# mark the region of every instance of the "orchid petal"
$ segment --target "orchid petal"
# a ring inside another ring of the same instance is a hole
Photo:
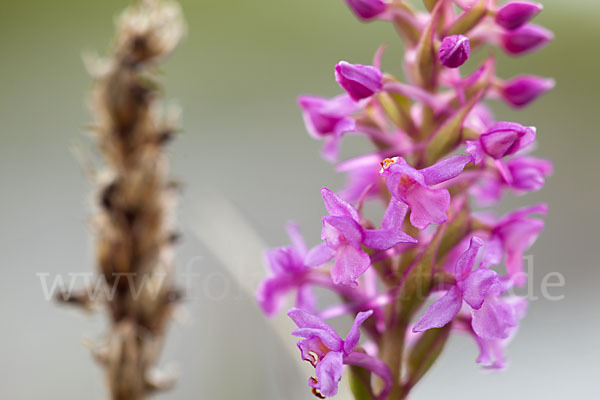
[[[371,372],[380,377],[384,385],[379,394],[375,395],[376,400],[382,400],[387,399],[393,384],[393,377],[391,372],[386,364],[377,358],[367,354],[359,352],[353,352],[343,358],[345,364],[363,368]]]
[[[491,266],[499,265],[502,260],[504,250],[502,242],[497,236],[487,242],[483,255],[482,259],[481,266],[487,268]]]
[[[472,325],[473,329],[478,336],[484,339],[503,339],[509,337],[509,328],[516,326],[517,322],[515,313],[512,307],[498,298],[492,296],[488,296],[479,309],[472,309]]]
[[[293,336],[297,336],[304,337],[308,339],[318,337],[328,349],[335,351],[340,351],[343,345],[343,342],[334,329],[318,317],[298,308],[293,308],[288,312],[288,316],[297,324],[298,328],[291,332]]]
[[[345,216],[327,216],[322,217],[323,227],[321,237],[331,248],[336,248],[345,243],[348,243],[355,248],[359,248],[363,238],[363,234],[361,226],[354,220]]]
[[[388,230],[400,230],[405,218],[408,211],[408,205],[405,203],[394,198],[391,198],[382,220],[382,228]]]
[[[496,272],[492,270],[484,268],[479,268],[469,274],[466,279],[457,283],[462,293],[463,300],[473,308],[477,309],[481,308],[487,293],[491,286],[498,281],[498,276]]]
[[[373,310],[369,310],[367,311],[358,313],[350,330],[344,342],[344,354],[346,355],[350,354],[357,344],[360,338],[360,327],[364,321],[368,318],[373,314]]]
[[[472,162],[476,165],[477,165],[481,163],[483,159],[484,153],[479,140],[474,140],[476,141],[466,141],[465,153],[470,154],[472,158]]]
[[[430,186],[444,182],[456,177],[463,171],[464,167],[472,161],[472,156],[458,155],[457,156],[453,156],[439,162],[429,167],[419,170],[423,175],[425,183]]]
[[[292,244],[301,256],[303,257],[307,254],[307,249],[306,244],[299,230],[299,225],[295,222],[291,221],[286,224],[286,229],[289,237]]]
[[[424,229],[431,224],[440,224],[447,220],[446,210],[448,209],[450,202],[450,193],[445,189],[432,190],[420,185],[414,185],[406,194],[406,199],[411,209],[410,220],[412,225],[420,229]]]
[[[333,351],[328,353],[316,366],[316,374],[317,382],[314,382],[313,378],[309,378],[309,386],[310,386],[318,390],[320,394],[326,397],[331,397],[336,395],[338,391],[338,384],[342,376],[343,370],[343,356],[341,352]]]
[[[315,295],[312,289],[309,285],[303,285],[298,287],[297,291],[296,302],[296,307],[312,314],[317,311],[317,300]]]
[[[356,286],[357,284],[356,279],[370,267],[370,258],[368,254],[361,249],[357,249],[349,245],[344,245],[339,248],[336,255],[336,259],[335,263],[331,269],[331,273],[332,279],[335,284],[341,284],[351,286]]]
[[[314,366],[327,354],[328,350],[324,347],[323,343],[320,338],[316,336],[308,339],[301,340],[296,344],[301,353],[302,360],[310,362]]]
[[[327,210],[332,216],[345,216],[350,217],[358,223],[360,219],[357,210],[351,205],[336,194],[330,190],[326,188],[321,188],[321,194],[323,199]]]
[[[342,136],[338,134],[328,135],[328,136],[324,138],[324,143],[321,151],[321,155],[324,160],[332,163],[336,163],[338,159]]]
[[[293,281],[289,275],[278,275],[266,279],[262,282],[256,292],[255,296],[258,303],[267,316],[272,316],[280,309],[284,299],[284,296],[295,286]]]
[[[335,255],[335,250],[331,248],[325,244],[321,244],[311,249],[308,253],[304,261],[306,266],[313,267],[321,266],[331,260]]]
[[[471,238],[469,248],[461,255],[456,264],[454,272],[455,276],[457,280],[462,280],[466,278],[469,274],[475,263],[476,258],[480,248],[483,246],[483,240],[475,236]]]
[[[402,231],[380,229],[378,230],[364,230],[364,237],[363,244],[369,248],[379,250],[387,250],[399,243],[415,243],[418,241]]]
[[[270,268],[275,275],[292,273],[302,271],[305,267],[301,255],[294,247],[281,247],[265,251],[265,258]]]
[[[413,332],[422,332],[429,329],[442,327],[449,323],[460,310],[462,303],[462,298],[460,292],[456,286],[453,286],[445,295],[436,301],[429,307],[421,318],[417,322],[413,328]]]
[[[354,130],[354,121],[348,116],[358,110],[358,106],[346,93],[330,99],[316,96],[303,95],[298,98],[298,105],[302,108],[304,121],[309,134],[314,138],[319,139],[327,135],[335,133],[339,134]]]

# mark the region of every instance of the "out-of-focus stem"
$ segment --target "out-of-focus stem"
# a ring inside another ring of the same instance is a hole
[[[389,326],[382,338],[379,346],[382,360],[389,367],[394,379],[392,390],[389,396],[388,400],[402,400],[404,391],[401,385],[402,367],[402,361],[404,349],[404,344],[407,326],[406,321],[395,321],[394,325]]]
[[[106,342],[95,350],[95,356],[105,369],[111,400],[144,400],[150,393],[169,387],[171,382],[154,379],[153,371],[159,358],[174,305],[180,296],[173,282],[173,264],[172,245],[177,236],[169,225],[177,186],[168,176],[168,161],[163,149],[177,130],[178,111],[164,109],[153,73],[161,61],[172,52],[183,35],[184,26],[180,9],[176,3],[159,0],[139,0],[118,18],[114,48],[108,57],[90,66],[94,81],[90,107],[94,117],[93,133],[104,163],[104,170],[98,180],[98,207],[94,222],[100,283],[108,284],[107,290],[95,293],[103,298],[90,298],[81,303],[100,302],[105,305],[110,317],[111,325]]]

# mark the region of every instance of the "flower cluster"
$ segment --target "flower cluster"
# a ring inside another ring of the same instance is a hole
[[[539,190],[552,171],[552,162],[528,155],[535,148],[536,128],[513,122],[495,121],[486,99],[499,99],[516,108],[526,106],[555,85],[552,79],[526,75],[505,79],[497,77],[493,55],[483,60],[479,66],[469,64],[470,53],[485,46],[495,46],[513,57],[539,49],[553,37],[549,31],[529,21],[543,9],[539,3],[512,1],[500,6],[493,0],[423,0],[427,11],[422,13],[404,0],[345,0],[352,11],[362,21],[383,20],[393,24],[405,43],[404,63],[405,83],[380,69],[384,48],[377,51],[371,66],[341,61],[334,67],[335,79],[344,92],[332,98],[301,96],[298,100],[309,135],[324,142],[322,156],[348,177],[346,186],[336,193],[327,188],[320,190],[328,215],[322,217],[321,244],[308,250],[295,224],[288,228],[293,246],[268,251],[267,261],[273,273],[260,286],[256,297],[268,316],[279,311],[288,293],[296,293],[295,307],[287,313],[298,327],[292,334],[303,338],[298,344],[302,358],[316,367],[315,375],[308,382],[314,394],[322,398],[336,395],[344,364],[349,366],[351,387],[357,398],[404,399],[439,356],[451,332],[470,334],[481,351],[477,362],[493,369],[505,366],[503,348],[514,334],[527,306],[525,300],[510,294],[512,288],[527,283],[522,259],[545,225],[536,215],[548,212],[544,204],[527,207],[497,218],[481,208],[496,204],[505,192],[520,194]],[[372,149],[361,155],[338,163],[340,146],[345,135],[364,135],[372,144]],[[344,341],[325,320],[344,315],[354,316],[354,324]],[[341,305],[320,309],[312,288],[320,287],[338,294]],[[380,225],[363,212],[365,202],[381,202],[385,209]],[[466,74],[459,68],[464,65],[474,72]],[[360,328],[367,336],[360,346]]]

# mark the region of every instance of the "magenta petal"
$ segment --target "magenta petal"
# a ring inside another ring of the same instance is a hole
[[[315,295],[312,289],[309,285],[303,285],[298,287],[297,291],[296,302],[296,307],[310,313],[315,313],[317,310],[317,300]]]
[[[309,386],[310,386],[316,389],[325,397],[331,397],[336,395],[338,391],[338,384],[342,376],[343,370],[343,354],[337,351],[328,352],[323,359],[319,361],[316,367],[316,373],[317,383],[311,378],[309,378]]]
[[[540,189],[544,186],[546,177],[551,175],[553,168],[552,161],[532,157],[518,157],[509,160],[506,164],[512,178],[511,185],[514,188],[518,190],[529,191],[535,191]]]
[[[325,187],[321,189],[321,194],[326,208],[330,215],[335,216],[345,216],[350,217],[358,223],[360,219],[357,210],[351,205],[336,194],[330,190]]]
[[[458,287],[461,289],[463,300],[473,308],[477,309],[481,308],[487,293],[491,286],[498,281],[498,276],[495,271],[485,268],[480,268],[468,274],[470,275],[464,280],[457,283]]]
[[[312,337],[312,338],[301,340],[297,343],[297,347],[300,349],[301,355],[302,360],[310,362],[313,366],[326,355],[328,349],[324,348],[323,343],[320,338],[316,337]]]
[[[411,209],[410,220],[412,225],[420,229],[424,229],[431,224],[439,224],[445,222],[447,219],[446,211],[450,204],[450,195],[447,189],[442,189],[432,190],[420,185],[416,184],[406,193],[405,197]]]
[[[472,309],[472,325],[473,329],[478,336],[484,339],[503,339],[509,337],[509,329],[517,325],[516,317],[513,309],[509,304],[505,303],[500,299],[492,298],[488,296],[479,309]]]
[[[548,212],[548,208],[547,204],[542,203],[535,205],[521,208],[506,215],[501,219],[500,225],[507,225],[513,222],[521,219],[531,214],[539,214],[546,215]]]
[[[482,206],[488,206],[496,204],[501,198],[503,194],[504,182],[499,180],[496,176],[485,175],[468,190],[475,198],[478,204]]]
[[[322,343],[325,347],[333,351],[341,351],[343,345],[343,341],[335,333],[335,336],[331,334],[324,330],[313,328],[298,328],[294,330],[290,333],[294,336],[302,337],[310,339],[313,338],[318,338]]]
[[[506,259],[506,266],[507,272],[517,286],[523,287],[527,280],[527,276],[524,271],[523,266],[523,252],[519,250],[515,250],[513,251],[508,251]]]
[[[456,286],[453,286],[445,295],[436,301],[429,307],[421,318],[417,322],[413,328],[413,332],[420,332],[434,328],[440,328],[449,323],[460,310],[462,303],[462,298],[460,292]]]
[[[340,134],[354,130],[355,126],[354,120],[348,117],[358,109],[357,105],[348,95],[344,94],[330,99],[316,96],[305,95],[298,98],[298,104],[302,108],[304,121],[309,134],[313,137],[319,139],[330,134]]]
[[[369,197],[377,194],[379,190],[377,184],[379,180],[379,170],[381,158],[380,154],[367,154],[339,163],[336,167],[336,171],[346,173],[346,184],[340,193],[341,197],[351,202],[355,202],[359,200],[361,196],[368,187],[371,187],[368,193]]]
[[[473,141],[466,141],[465,152],[471,156],[472,158],[472,162],[477,165],[481,163],[483,160],[484,153],[479,140],[475,140]]]
[[[492,340],[486,340],[474,335],[476,341],[479,347],[480,353],[476,361],[477,363],[482,365],[489,369],[500,370],[504,368],[506,364],[506,358],[504,352],[505,340],[496,339]]]
[[[380,229],[378,230],[364,230],[364,237],[363,244],[370,249],[383,250],[387,250],[399,243],[415,243],[418,241],[402,231],[392,230]]]
[[[295,287],[292,277],[288,275],[279,275],[263,280],[256,292],[255,297],[259,305],[267,316],[273,316],[280,308],[283,302],[285,296],[289,291]]]
[[[310,135],[316,138],[321,138],[323,135],[331,133],[336,130],[336,125],[345,117],[327,112],[326,108],[327,108],[329,99],[308,95],[298,97],[298,103],[303,111],[303,116],[306,127]]]
[[[354,220],[345,216],[327,216],[322,217],[323,227],[321,234],[321,238],[332,248],[336,248],[342,244],[347,243],[356,248],[360,247],[363,237],[362,227]]]
[[[304,240],[300,232],[298,224],[295,222],[291,221],[286,224],[286,228],[287,232],[292,244],[299,254],[303,257],[307,254],[307,248]]]
[[[426,184],[430,186],[438,184],[456,177],[463,171],[464,167],[472,161],[472,157],[464,155],[457,155],[444,159],[429,167],[419,170],[423,176]]]
[[[515,283],[520,286],[524,285],[526,277],[523,273],[523,254],[526,249],[533,245],[544,226],[544,221],[542,220],[527,218],[520,218],[503,224],[496,228],[496,233],[503,241],[504,248],[507,256],[506,262],[507,270],[510,276],[516,278]]]
[[[349,245],[342,245],[337,251],[335,263],[331,269],[331,273],[332,279],[335,284],[339,284],[351,286],[356,286],[358,277],[368,269],[370,265],[370,259],[368,254],[361,249],[357,249]]]
[[[378,92],[382,89],[382,74],[380,70],[373,66],[354,64],[342,61],[335,66],[335,76],[338,83],[348,94],[353,100],[358,101],[369,97]]]
[[[342,139],[342,136],[337,134],[332,134],[325,137],[323,146],[321,152],[323,159],[331,163],[335,163],[338,159],[339,151]]]
[[[326,347],[334,351],[341,351],[343,344],[343,342],[334,329],[317,316],[310,314],[303,310],[297,308],[293,308],[288,311],[288,315],[299,328],[292,332],[292,335],[308,338],[308,339],[318,337]]]
[[[337,335],[334,329],[328,324],[320,318],[303,310],[296,308],[291,308],[287,314],[294,322],[299,328],[310,328],[321,329],[326,331],[333,335]]]
[[[393,376],[387,365],[380,360],[367,354],[359,352],[352,352],[344,358],[344,363],[348,365],[357,366],[372,372],[381,378],[384,384],[384,386],[379,393],[374,397],[378,400],[382,400],[387,399],[388,396],[393,384]]]
[[[305,265],[311,267],[315,267],[320,266],[326,263],[332,259],[335,255],[335,251],[325,244],[321,244],[311,249],[308,253],[304,261]]]
[[[483,245],[483,240],[475,236],[471,238],[469,247],[459,258],[456,264],[454,273],[457,280],[461,280],[466,278],[469,274],[474,265],[479,250]]]
[[[405,218],[408,211],[408,205],[392,197],[389,203],[384,215],[382,219],[382,228],[389,230],[400,230]]]
[[[367,311],[358,313],[350,330],[344,342],[344,354],[346,355],[350,354],[357,344],[360,338],[360,327],[364,321],[368,318],[373,314],[373,310],[369,310]]]
[[[504,252],[504,248],[501,240],[497,237],[493,237],[492,239],[487,242],[483,255],[481,265],[482,267],[487,268],[487,267],[499,265],[502,260]]]
[[[292,273],[300,271],[305,268],[302,258],[297,250],[292,247],[282,247],[266,251],[265,256],[267,262],[270,268],[275,275]]]
[[[490,343],[486,340],[479,338],[477,335],[473,334],[473,336],[479,348],[480,352],[475,362],[482,365],[490,365],[492,362],[492,355],[488,343]]]

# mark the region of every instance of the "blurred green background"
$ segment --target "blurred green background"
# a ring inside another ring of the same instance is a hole
[[[305,385],[311,367],[298,364],[294,345],[284,344],[273,331],[273,323],[289,330],[291,325],[283,316],[268,324],[243,286],[254,287],[264,272],[259,253],[261,245],[285,245],[284,222],[291,217],[299,221],[310,244],[317,243],[322,206],[318,191],[321,186],[339,188],[343,180],[318,155],[320,144],[307,137],[294,99],[302,92],[327,96],[340,92],[333,78],[333,67],[340,59],[367,64],[380,43],[389,43],[383,68],[400,76],[401,45],[391,26],[384,23],[360,24],[340,0],[182,1],[189,32],[178,52],[164,66],[166,95],[184,106],[183,133],[171,150],[174,174],[186,183],[178,220],[185,237],[177,255],[180,269],[197,273],[179,322],[171,330],[163,361],[177,363],[180,383],[163,399],[312,399]],[[0,214],[0,263],[3,273],[0,283],[0,396],[9,399],[59,398],[66,399],[104,399],[102,375],[81,343],[81,338],[101,339],[106,326],[103,316],[89,317],[45,301],[38,273],[61,274],[93,270],[93,242],[89,234],[91,189],[68,148],[76,140],[91,148],[81,133],[89,118],[84,102],[91,83],[81,61],[82,51],[106,51],[113,33],[112,19],[128,2],[76,0],[40,1],[0,1],[0,172],[2,191]],[[555,31],[556,39],[540,53],[520,58],[500,57],[498,70],[501,78],[527,72],[557,78],[557,89],[520,113],[494,102],[497,117],[537,126],[540,145],[536,155],[553,159],[557,170],[542,192],[504,203],[503,207],[545,201],[551,206],[546,230],[528,255],[533,256],[535,295],[545,274],[556,270],[565,276],[566,286],[552,292],[566,295],[562,301],[534,300],[518,335],[508,350],[510,369],[500,374],[485,374],[473,363],[477,353],[474,343],[462,337],[453,339],[439,362],[410,398],[427,399],[444,395],[449,399],[536,399],[595,398],[600,350],[596,340],[600,324],[597,248],[599,215],[598,100],[600,85],[598,56],[600,3],[592,0],[546,0],[544,12],[535,20]],[[344,144],[344,155],[355,154],[364,143],[353,137]]]

